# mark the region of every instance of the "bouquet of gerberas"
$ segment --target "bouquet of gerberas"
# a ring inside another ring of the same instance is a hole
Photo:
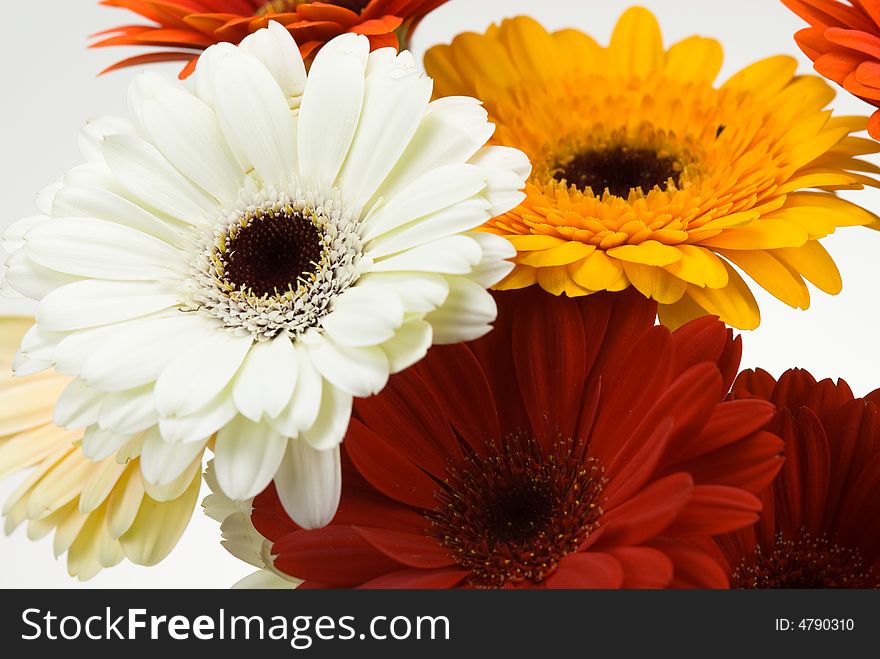
[[[86,125],[79,138],[85,161],[38,195],[39,214],[13,223],[2,238],[9,255],[3,289],[37,301],[36,323],[6,318],[0,334],[0,475],[33,468],[5,507],[8,531],[25,522],[33,539],[50,533],[71,574],[85,580],[123,560],[150,566],[166,558],[189,524],[204,478],[213,491],[203,506],[221,524],[227,550],[260,570],[241,585],[267,587],[492,588],[876,587],[880,557],[880,395],[857,398],[844,382],[817,381],[805,372],[739,371],[743,331],[757,328],[761,317],[747,278],[793,308],[809,307],[808,283],[829,294],[841,291],[839,271],[820,241],[841,226],[880,227],[880,218],[836,193],[877,185],[866,117],[834,116],[826,108],[835,93],[821,77],[795,75],[796,60],[782,56],[759,61],[718,84],[723,52],[715,40],[694,36],[665,48],[655,17],[640,7],[624,11],[606,48],[574,28],[551,33],[531,18],[512,18],[428,51],[423,72],[404,44],[421,19],[445,0],[137,0],[103,0],[148,21],[103,33],[95,46],[140,45],[170,48],[126,59],[110,69],[168,60],[186,61],[180,80],[145,71],[131,83],[128,118],[103,117]],[[821,72],[875,102],[877,38],[880,2],[785,2],[815,24],[798,38]]]

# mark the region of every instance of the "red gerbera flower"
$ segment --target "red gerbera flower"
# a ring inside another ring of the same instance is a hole
[[[800,48],[814,63],[815,70],[823,76],[841,85],[849,92],[876,107],[880,108],[880,0],[851,0],[847,3],[836,0],[781,0],[785,5],[812,26],[796,33],[795,38]],[[880,109],[870,119],[868,129],[872,137],[880,140]]]
[[[435,588],[468,587],[628,588],[659,587],[726,587],[726,576],[713,559],[692,541],[755,522],[760,505],[754,494],[770,482],[780,467],[781,440],[762,429],[775,412],[765,401],[724,401],[739,361],[740,343],[720,322],[704,317],[675,332],[654,325],[656,305],[628,292],[571,299],[552,296],[534,288],[498,294],[499,322],[494,332],[474,343],[434,349],[424,362],[396,377],[379,396],[359,401],[344,445],[342,502],[335,520],[324,529],[305,532],[290,522],[271,487],[256,499],[252,519],[257,529],[274,543],[275,567],[306,580],[306,587]]]
[[[249,34],[266,27],[271,19],[282,23],[291,33],[299,45],[304,60],[313,56],[322,45],[338,35],[349,32],[368,36],[373,50],[384,47],[399,47],[398,34],[410,32],[424,16],[448,0],[326,0],[322,2],[310,0],[101,0],[103,5],[127,9],[153,22],[149,25],[125,25],[99,33],[103,38],[91,47],[120,46],[155,46],[174,49],[140,55],[123,60],[106,69],[103,73],[124,67],[156,62],[182,60],[187,61],[180,77],[185,78],[192,72],[201,51],[218,42],[238,43]]]
[[[746,371],[735,381],[734,396],[775,403],[779,409],[767,428],[785,440],[785,463],[775,482],[760,495],[765,507],[760,520],[753,526],[717,539],[733,588],[872,588],[880,586],[880,500],[877,496],[877,485],[880,481],[880,390],[857,400],[844,381],[816,380],[806,371],[787,371],[777,382],[764,371]]]

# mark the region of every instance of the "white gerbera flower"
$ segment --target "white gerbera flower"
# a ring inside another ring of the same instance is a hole
[[[483,146],[494,130],[476,99],[457,97],[431,102],[432,81],[417,72],[411,55],[386,49],[370,54],[367,38],[348,34],[333,40],[317,55],[307,79],[296,45],[286,30],[275,23],[235,46],[225,43],[207,49],[188,85],[146,73],[135,81],[129,94],[130,119],[102,119],[87,126],[80,141],[88,163],[72,170],[42,200],[49,214],[17,222],[6,234],[8,287],[39,302],[37,324],[24,340],[17,364],[19,375],[50,366],[76,378],[57,402],[56,419],[60,426],[86,428],[83,446],[86,456],[136,444],[145,481],[161,486],[176,480],[209,445],[214,449],[218,486],[233,500],[254,497],[274,479],[288,513],[303,527],[322,526],[333,517],[340,491],[339,445],[349,421],[353,396],[369,396],[384,388],[389,376],[421,359],[431,344],[471,340],[488,331],[497,311],[486,289],[508,273],[513,252],[504,239],[472,230],[520,202],[529,162],[518,150]]]

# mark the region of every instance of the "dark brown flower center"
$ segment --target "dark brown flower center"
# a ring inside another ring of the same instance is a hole
[[[880,582],[870,567],[866,569],[859,551],[835,544],[825,536],[817,537],[803,531],[798,538],[788,539],[779,533],[772,551],[766,551],[757,545],[753,555],[745,558],[731,576],[731,587],[736,588],[787,589],[875,588],[880,587]]]
[[[678,160],[671,155],[663,154],[654,149],[617,145],[605,148],[584,150],[563,162],[559,162],[552,170],[553,177],[557,180],[572,185],[585,193],[588,189],[600,197],[606,189],[613,195],[627,198],[633,189],[646,193],[657,186],[665,190],[670,179],[677,183],[683,168]]]
[[[309,4],[315,0],[268,0],[257,12],[258,15],[289,12],[295,11],[299,5]],[[321,2],[345,8],[357,13],[361,13],[367,6],[371,0],[321,0]]]
[[[323,247],[320,233],[311,221],[298,212],[290,208],[277,211],[258,211],[249,217],[249,221],[228,234],[223,252],[225,280],[237,290],[249,290],[259,297],[284,293],[298,288],[300,279],[307,279],[315,272],[322,257]]]
[[[561,558],[577,549],[597,525],[602,512],[600,501],[604,481],[598,464],[570,442],[560,442],[552,452],[545,453],[532,437],[516,435],[507,438],[502,446],[490,445],[486,456],[468,455],[465,468],[450,468],[448,477],[436,496],[439,505],[429,516],[432,534],[451,551],[458,564],[471,572],[470,586],[496,588],[527,580],[538,583],[554,571]]]

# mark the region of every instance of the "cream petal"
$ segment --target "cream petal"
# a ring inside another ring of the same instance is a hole
[[[39,300],[56,289],[79,280],[76,276],[65,274],[43,266],[30,259],[26,249],[22,249],[10,255],[5,264],[7,269],[4,276],[3,283],[4,289],[7,287],[16,293],[34,300]]]
[[[76,379],[69,384],[56,402],[54,414],[54,421],[56,425],[65,428],[85,428],[97,422],[103,394],[90,388],[80,380]]]
[[[364,203],[373,197],[380,185],[391,172],[413,137],[424,115],[431,97],[434,82],[420,74],[409,52],[403,51],[391,65],[373,72],[367,77],[363,105],[357,130],[340,174],[339,187],[357,202]]]
[[[351,287],[335,300],[333,311],[322,319],[321,324],[324,329],[335,342],[345,346],[360,347],[380,344],[391,338],[404,321],[404,308],[400,300],[387,289],[365,283]]]
[[[265,413],[271,417],[277,417],[289,402],[296,386],[297,374],[297,358],[295,350],[288,335],[283,332],[273,340],[254,344],[235,379],[233,390],[235,402],[241,414],[255,422],[260,421]]]
[[[322,375],[334,385],[355,396],[364,397],[372,395],[383,389],[389,379],[389,366],[388,361],[381,349],[375,346],[357,348],[342,346],[325,337],[321,337],[315,344],[310,346],[310,355],[315,366]]]
[[[430,323],[420,320],[415,320],[407,323],[398,330],[394,337],[380,346],[388,360],[391,373],[398,373],[413,365],[425,357],[433,341],[433,329]]]
[[[473,232],[466,234],[479,243],[483,253],[483,257],[481,261],[467,277],[486,289],[493,286],[506,277],[514,269],[514,264],[509,259],[516,257],[516,250],[508,240],[500,236],[481,232]]]
[[[212,82],[214,93],[214,106],[223,134],[241,162],[250,164],[267,184],[277,184],[287,181],[297,171],[294,121],[285,96],[278,84],[267,69],[258,59],[243,52],[229,52],[216,60],[212,68]]]
[[[306,70],[298,47],[289,31],[276,21],[270,21],[266,29],[259,30],[247,36],[239,43],[239,48],[260,60],[273,76],[284,93],[291,108],[299,107],[307,80]]]
[[[491,324],[497,317],[497,306],[491,295],[480,285],[464,277],[449,277],[450,293],[445,303],[437,310],[424,317],[433,327],[435,344],[451,344],[474,340],[488,333],[492,329]]]
[[[252,335],[236,336],[226,331],[218,330],[176,358],[164,368],[156,383],[156,401],[161,416],[185,416],[197,410],[215,398],[232,380],[248,353],[253,343]]]
[[[90,478],[83,488],[79,498],[78,508],[81,513],[86,514],[93,512],[103,504],[126,470],[126,465],[121,465],[111,458],[99,462],[95,462],[91,468],[92,473]]]
[[[139,138],[121,135],[106,137],[102,143],[102,152],[110,169],[124,187],[133,195],[153,208],[183,222],[191,224],[202,224],[207,219],[211,219],[220,209],[216,201],[205,192],[182,177],[155,146]]]
[[[238,416],[218,432],[214,448],[214,467],[221,490],[229,497],[236,500],[245,500],[255,496],[264,490],[273,479],[284,455],[288,440],[280,435],[267,423],[256,423],[242,416]]]
[[[237,410],[231,390],[227,389],[206,405],[187,416],[170,418],[166,417],[160,418],[159,423],[160,431],[165,441],[173,443],[185,443],[201,441],[205,437],[211,436],[236,416]]]
[[[324,451],[317,451],[301,440],[290,440],[283,460],[275,478],[275,485],[281,502],[285,510],[298,525],[305,529],[319,528],[328,525],[337,511],[341,494],[341,468],[339,447]]]
[[[452,275],[467,274],[482,261],[482,250],[477,242],[465,235],[456,235],[420,245],[400,253],[377,260],[372,266],[371,272],[429,272]],[[372,256],[367,251],[367,257]]]
[[[41,301],[37,314],[37,321],[45,331],[59,332],[84,329],[101,325],[107,325],[145,316],[173,307],[178,303],[178,295],[167,287],[154,282],[136,282],[85,280],[66,285],[52,292]]]
[[[301,104],[298,133],[298,153],[301,173],[305,179],[331,184],[335,181],[352,143],[361,116],[365,84],[364,71],[369,51],[369,40],[365,37],[352,34],[346,34],[332,40],[319,51],[312,65]]]
[[[401,302],[407,314],[423,314],[432,311],[441,305],[446,300],[449,290],[448,283],[445,277],[426,273],[414,272],[399,273],[395,272],[368,273],[359,279],[358,285],[370,285],[392,290]]]
[[[208,440],[207,438],[201,441],[185,443],[169,443],[163,439],[157,427],[153,426],[144,436],[142,451],[140,457],[141,472],[145,481],[158,485],[165,485],[177,479],[193,462],[203,451]]]
[[[103,460],[112,456],[134,438],[134,433],[121,433],[105,430],[95,424],[88,427],[83,435],[82,444],[83,455],[89,459],[97,461]]]
[[[270,420],[274,428],[281,434],[287,437],[296,437],[302,431],[313,426],[321,409],[323,378],[314,365],[307,348],[303,346],[295,346],[297,358],[297,381],[294,393],[288,405],[277,417]]]
[[[158,422],[158,413],[155,406],[152,385],[146,385],[139,388],[109,393],[104,397],[99,411],[98,426],[101,430],[113,430],[113,434],[130,436],[135,433],[145,430]]]
[[[317,451],[324,451],[331,450],[342,442],[348,427],[352,412],[353,400],[351,395],[337,388],[325,380],[320,413],[314,425],[301,434],[300,439]]]

